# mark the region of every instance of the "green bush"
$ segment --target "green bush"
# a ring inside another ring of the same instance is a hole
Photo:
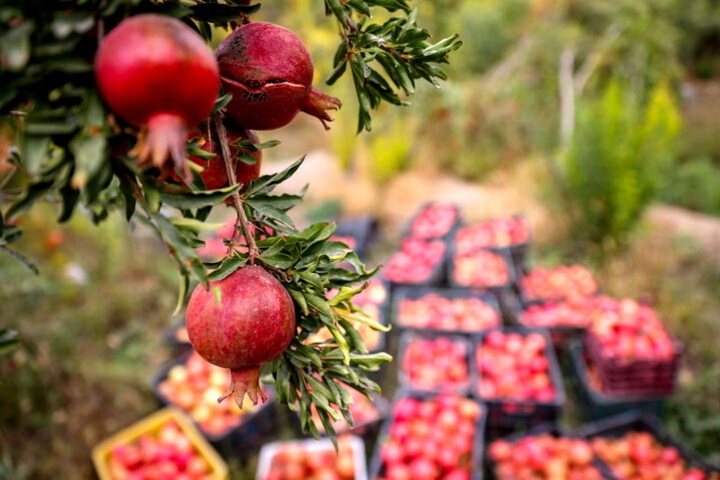
[[[612,80],[600,99],[579,103],[576,128],[571,144],[565,156],[561,177],[567,202],[578,238],[604,248],[622,245],[649,203],[657,197],[663,173],[671,162],[680,125],[680,116],[669,87],[663,83],[654,88],[646,102],[641,102],[635,97],[627,95],[621,83]]]
[[[665,202],[703,213],[720,216],[720,167],[716,165],[707,157],[701,157],[692,159],[672,167],[664,183],[660,198]]]

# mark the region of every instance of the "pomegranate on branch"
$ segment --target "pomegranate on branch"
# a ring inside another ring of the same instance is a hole
[[[216,55],[220,70],[222,89],[233,96],[225,111],[227,118],[240,127],[257,130],[272,130],[285,126],[301,111],[320,119],[327,130],[327,122],[332,121],[326,110],[337,109],[342,105],[340,101],[313,88],[312,83],[314,68],[310,54],[300,38],[288,29],[268,22],[253,22],[238,27],[217,47]]]
[[[189,130],[199,125],[211,112],[220,89],[219,70],[213,52],[201,37],[187,25],[172,17],[154,14],[142,14],[125,19],[102,40],[95,56],[95,73],[98,90],[112,112],[131,125],[140,129],[136,145],[132,153],[140,165],[150,164],[166,175],[176,169],[184,178],[189,179],[190,173],[186,161],[185,148]]]
[[[289,345],[295,334],[296,321],[294,305],[292,299],[281,283],[264,269],[258,266],[248,265],[237,270],[224,279],[210,284],[209,288],[198,284],[188,302],[186,320],[189,339],[198,354],[214,365],[230,369],[231,375],[231,388],[219,401],[233,394],[236,402],[241,407],[246,393],[255,405],[260,397],[264,401],[268,398],[259,385],[260,366],[273,360],[281,355]]]

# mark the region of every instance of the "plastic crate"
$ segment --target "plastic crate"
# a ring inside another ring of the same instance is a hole
[[[260,452],[255,480],[268,480],[280,477],[270,475],[275,461],[282,462],[286,465],[292,464],[295,474],[295,478],[312,478],[313,469],[320,465],[329,469],[337,475],[332,477],[338,480],[368,480],[365,447],[363,440],[359,437],[350,435],[338,436],[339,456],[330,439],[310,439],[274,441],[263,446]],[[326,459],[322,458],[322,454],[327,455]],[[347,463],[348,459],[352,462]]]
[[[460,219],[461,215],[459,206],[450,202],[435,201],[426,203],[419,208],[409,221],[405,229],[404,236],[427,240],[436,239],[440,239],[447,240],[452,237],[455,230],[460,223]],[[424,228],[430,228],[430,233],[427,230],[419,231],[418,221],[422,216],[427,214],[433,210],[442,210],[453,217],[443,218],[440,219],[447,224],[436,222],[431,218],[426,219],[426,224]],[[438,229],[434,233],[432,229]]]
[[[581,341],[573,341],[569,347],[574,382],[578,394],[579,408],[584,418],[588,421],[593,421],[630,411],[639,410],[648,412],[660,418],[663,414],[665,405],[669,396],[624,396],[610,395],[598,389],[599,385],[595,385],[591,382],[586,359]]]
[[[473,336],[473,345],[470,362],[474,378],[475,386],[471,392],[478,400],[487,406],[487,430],[488,438],[493,438],[528,429],[546,422],[554,422],[558,420],[566,400],[566,395],[561,371],[555,351],[547,331],[543,329],[531,329],[512,327],[505,327],[486,331],[479,335]],[[482,374],[477,363],[477,352],[487,337],[497,330],[505,334],[516,333],[524,337],[533,334],[539,335],[545,340],[543,354],[547,362],[547,370],[554,394],[552,399],[540,401],[531,399],[493,397],[487,398],[479,391],[482,379]]]
[[[458,254],[450,244],[447,262],[447,281],[450,286],[456,288],[465,288],[492,292],[497,296],[513,290],[515,281],[515,271],[508,249],[478,249],[473,252]],[[499,268],[504,278],[499,279],[491,278],[485,278],[483,273],[492,266]],[[472,275],[464,278],[464,270],[459,270],[457,266],[459,261],[467,262],[474,267],[470,268]],[[479,276],[471,276],[476,274]]]
[[[393,295],[392,312],[395,327],[401,330],[435,331],[444,332],[467,333],[477,333],[485,329],[500,326],[502,322],[502,313],[496,297],[488,292],[482,292],[465,289],[432,287],[408,287],[397,289]],[[457,308],[458,302],[465,302],[465,311],[469,311],[471,315],[477,316],[478,327],[487,318],[488,325],[481,328],[473,328],[465,320],[465,324],[453,325],[459,317],[469,314]],[[404,308],[406,300],[419,308],[420,302],[434,297],[440,297],[438,308],[446,307],[450,312],[426,308],[418,313],[416,309]],[[419,317],[415,326],[408,323],[405,316],[417,313]]]
[[[472,441],[470,455],[461,457],[461,464],[455,461],[452,465],[470,473],[471,480],[480,480],[484,479],[483,463],[485,420],[485,407],[474,399],[453,393],[441,393],[421,392],[404,389],[400,389],[393,398],[389,414],[383,423],[370,461],[369,480],[377,480],[382,478],[385,473],[386,466],[383,460],[383,447],[391,441],[397,429],[396,425],[400,419],[408,416],[410,412],[398,407],[401,402],[407,399],[423,403],[436,401],[443,397],[450,397],[463,400],[474,406],[480,417],[471,425],[460,425],[457,421],[443,428],[443,421],[438,413],[432,425],[425,434],[429,435],[430,430],[435,431],[444,428],[448,429],[441,438],[433,443],[427,438],[416,432],[420,436],[413,439],[408,437],[400,441],[403,448],[411,450],[404,450],[405,453],[414,458],[424,458],[420,449],[429,447],[434,457],[450,443],[453,438],[459,437],[461,428],[465,433],[472,432]],[[419,417],[413,416],[411,418],[417,419]]]
[[[580,299],[547,301],[541,300],[530,301],[523,304],[519,303],[515,319],[518,326],[530,328],[543,328],[547,330],[556,348],[565,353],[572,341],[582,339],[591,321],[591,305],[583,306],[576,303],[581,302],[591,302],[592,296]],[[556,315],[556,323],[537,324],[530,321],[530,315],[535,314],[536,309],[547,309],[545,315]],[[571,325],[562,323],[562,317],[570,314],[581,315],[586,319],[585,325]]]
[[[446,241],[441,239],[426,240],[407,237],[402,240],[399,248],[384,262],[385,266],[381,273],[382,277],[388,284],[392,291],[401,287],[422,285],[427,286],[443,286],[446,281],[446,265],[448,253],[448,245]],[[405,265],[410,265],[413,269],[417,264],[418,258],[436,247],[440,253],[434,262],[428,262],[426,270],[422,272],[422,276],[413,278],[403,276]],[[403,274],[398,274],[395,270],[399,270]]]
[[[549,464],[548,458],[544,456],[543,452],[536,449],[524,451],[520,453],[516,452],[519,443],[526,439],[548,435],[554,438],[565,438],[576,439],[588,442],[587,447],[591,449],[589,442],[582,436],[564,430],[556,422],[547,422],[536,426],[524,431],[518,432],[505,437],[497,438],[487,443],[484,457],[487,478],[500,480],[500,475],[496,474],[497,465],[491,456],[494,441],[507,442],[510,446],[509,455],[517,455],[521,458],[525,457],[531,462],[535,462],[539,468]],[[602,480],[612,480],[613,478],[606,465],[597,458],[593,453],[590,464]],[[575,472],[575,476],[569,476],[569,472],[565,473],[571,478],[582,478],[586,480],[593,473]],[[551,479],[560,477],[549,474],[545,477],[542,472],[533,472],[536,476],[531,477],[539,479],[545,478]],[[540,455],[535,459],[531,458],[534,452]],[[566,456],[564,460],[570,460]]]
[[[586,333],[584,340],[588,361],[596,368],[599,375],[605,392],[620,395],[672,395],[675,389],[683,348],[679,342],[674,341],[674,351],[671,357],[667,359],[651,360],[644,359],[634,360],[626,360],[603,355],[600,341],[591,330]]]
[[[183,411],[187,414],[204,437],[226,458],[235,458],[245,461],[260,450],[261,446],[278,433],[278,416],[283,415],[287,416],[289,412],[283,412],[275,399],[274,391],[270,388],[263,386],[269,398],[265,403],[255,406],[246,398],[242,410],[236,411],[233,398],[226,398],[222,404],[235,413],[229,415],[234,415],[233,422],[223,430],[218,432],[205,429],[196,415],[207,415],[207,411],[198,413],[194,408],[198,405],[183,405],[179,400],[170,398],[163,392],[162,383],[177,372],[174,368],[185,366],[191,357],[198,354],[192,351],[179,358],[167,363],[152,378],[151,385],[159,404],[163,407],[174,407]],[[213,366],[211,368],[222,373],[228,384],[222,387],[226,389],[230,381],[229,371]],[[211,403],[220,396],[213,394],[213,398],[206,402]],[[211,395],[206,390],[205,395]]]
[[[510,254],[514,266],[516,270],[524,268],[526,264],[527,253],[532,240],[532,233],[529,221],[525,215],[521,214],[515,214],[508,217],[502,217],[488,218],[475,222],[462,224],[457,227],[455,231],[455,240],[459,235],[463,235],[463,229],[483,228],[483,224],[505,224],[508,222],[517,222],[526,229],[526,237],[524,241],[516,241],[508,240],[507,242],[495,243],[490,239],[479,239],[474,248],[487,248],[493,250],[507,250]],[[472,234],[471,231],[465,230],[465,233]],[[472,239],[467,241],[472,244]]]
[[[397,357],[398,367],[398,382],[401,388],[432,392],[449,391],[461,394],[468,394],[471,386],[472,376],[469,363],[471,347],[470,339],[466,336],[461,334],[420,331],[406,331],[400,334],[399,352]]]
[[[114,480],[120,478],[128,478],[114,475],[111,457],[116,450],[139,442],[144,435],[158,435],[162,428],[172,422],[178,426],[181,434],[189,440],[193,450],[207,463],[208,480],[224,480],[229,478],[228,466],[217,452],[184,413],[174,408],[168,407],[155,412],[132,425],[118,432],[94,446],[91,453],[94,466],[99,480]]]
[[[559,265],[552,267],[542,267],[526,268],[517,272],[516,285],[517,294],[523,304],[527,304],[535,300],[553,301],[562,300],[571,297],[588,297],[596,295],[600,293],[600,289],[596,279],[588,267],[582,264],[576,263],[575,264]],[[526,289],[526,282],[531,278],[536,278],[540,275],[546,275],[549,280],[548,293],[543,295],[534,295]],[[579,291],[561,291],[567,284],[567,282],[572,282]],[[588,285],[581,285],[578,279],[584,275],[589,275]],[[558,278],[565,278],[565,281],[558,285]]]
[[[663,426],[659,418],[647,412],[633,411],[606,418],[586,424],[577,429],[574,433],[590,440],[600,437],[611,439],[617,439],[631,432],[649,432],[654,439],[662,445],[676,448],[685,462],[690,467],[698,468],[704,472],[711,475],[710,480],[720,480],[720,467],[708,463],[686,444],[671,436]],[[612,479],[618,478],[613,474]]]

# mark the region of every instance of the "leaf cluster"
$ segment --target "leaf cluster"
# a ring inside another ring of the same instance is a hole
[[[406,97],[415,93],[416,80],[424,80],[437,86],[440,80],[446,80],[446,73],[438,64],[448,63],[448,54],[461,47],[462,43],[456,34],[434,43],[430,41],[430,33],[416,24],[417,9],[411,9],[405,0],[347,1],[325,0],[326,12],[334,15],[341,29],[341,41],[334,55],[333,70],[326,82],[333,84],[350,68],[359,105],[358,132],[372,129],[371,112],[383,102],[403,106]],[[402,12],[401,16],[392,16],[382,23],[372,22],[372,9],[376,5],[392,12]]]

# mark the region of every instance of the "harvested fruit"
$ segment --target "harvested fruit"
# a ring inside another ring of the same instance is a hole
[[[401,242],[400,249],[392,255],[383,271],[386,280],[393,283],[423,284],[432,283],[434,275],[438,275],[438,270],[442,268],[442,264],[446,251],[446,243],[441,240],[425,240],[411,237],[407,237]]]
[[[467,287],[483,288],[496,287],[502,287],[507,285],[512,281],[510,265],[507,259],[502,255],[493,251],[481,249],[460,254],[454,254],[452,260],[452,282],[458,286]]]
[[[434,203],[424,207],[415,217],[410,224],[408,235],[412,237],[426,239],[434,239],[443,237],[451,232],[459,218],[459,210],[456,205],[448,203]]]
[[[404,298],[398,303],[397,314],[397,322],[399,326],[421,329],[431,329],[435,330],[477,332],[485,329],[499,326],[501,322],[500,313],[492,306],[481,299],[476,297],[447,297],[435,292],[430,292],[417,298]]]
[[[301,111],[320,119],[325,127],[329,128],[326,123],[333,120],[325,110],[338,109],[341,105],[340,101],[313,88],[312,84],[314,68],[310,54],[300,38],[289,29],[267,22],[251,22],[238,27],[217,47],[216,55],[219,66],[223,91],[232,95],[232,99],[225,109],[226,117],[239,127],[255,130],[271,130],[285,126]]]
[[[598,286],[592,273],[585,265],[575,264],[573,265],[565,265],[549,268],[537,267],[526,273],[520,280],[520,288],[525,300],[553,300],[592,296],[598,292]]]
[[[463,337],[444,336],[440,335],[435,337],[407,334],[402,337],[401,344],[401,381],[410,388],[420,390],[464,391],[469,387],[470,380],[468,354],[469,348],[468,343]]]
[[[233,394],[237,404],[241,407],[246,393],[254,404],[261,398],[264,402],[268,398],[259,385],[260,366],[275,359],[285,351],[295,335],[296,324],[294,303],[288,292],[280,282],[262,267],[249,265],[236,270],[221,280],[210,282],[210,289],[199,284],[192,293],[187,305],[186,318],[189,339],[198,354],[214,365],[230,369],[231,375],[231,388],[219,400]]]
[[[482,435],[482,431],[478,429],[478,423],[484,414],[483,407],[475,401],[453,393],[441,393],[433,397],[419,398],[412,396],[404,396],[399,398],[392,407],[391,422],[387,434],[377,446],[380,463],[380,471],[374,478],[381,480],[412,479],[468,479],[476,461],[473,454],[477,434]]]
[[[516,216],[512,217],[490,219],[464,226],[458,229],[453,239],[455,250],[459,253],[471,252],[480,248],[501,247],[508,247],[523,244],[528,242],[530,238],[530,229],[527,223],[523,217]]]
[[[645,478],[662,478],[688,480],[715,480],[720,479],[720,475],[713,473],[708,473],[688,464],[679,450],[671,445],[663,445],[648,431],[632,431],[617,437],[595,436],[590,441],[594,453],[609,466],[614,476],[621,480],[625,480]]]
[[[479,376],[478,391],[480,397],[485,400],[502,399],[522,400],[545,403],[552,402],[557,394],[550,372],[551,364],[546,354],[548,343],[545,337],[537,332],[522,333],[518,332],[504,332],[500,330],[492,330],[485,335],[474,353],[474,358]]]
[[[126,122],[139,129],[138,140],[132,152],[139,165],[151,165],[159,169],[164,178],[176,170],[184,179],[190,180],[190,171],[186,163],[185,148],[189,131],[199,125],[211,112],[220,89],[219,68],[212,50],[192,28],[175,18],[156,14],[139,14],[123,20],[102,39],[94,60],[95,76],[100,94],[112,112]]]
[[[305,480],[313,479],[354,480],[366,477],[363,463],[365,459],[363,441],[358,437],[346,434],[337,436],[337,451],[328,440],[302,440],[278,441],[265,445],[260,455],[258,471],[256,476],[257,480]]]
[[[594,456],[592,448],[587,440],[567,437],[557,437],[547,433],[537,435],[526,436],[514,441],[503,439],[495,440],[488,445],[487,453],[492,464],[495,477],[499,480],[508,480],[521,478],[546,479],[567,479],[600,480],[604,478],[599,469],[593,464]]]

